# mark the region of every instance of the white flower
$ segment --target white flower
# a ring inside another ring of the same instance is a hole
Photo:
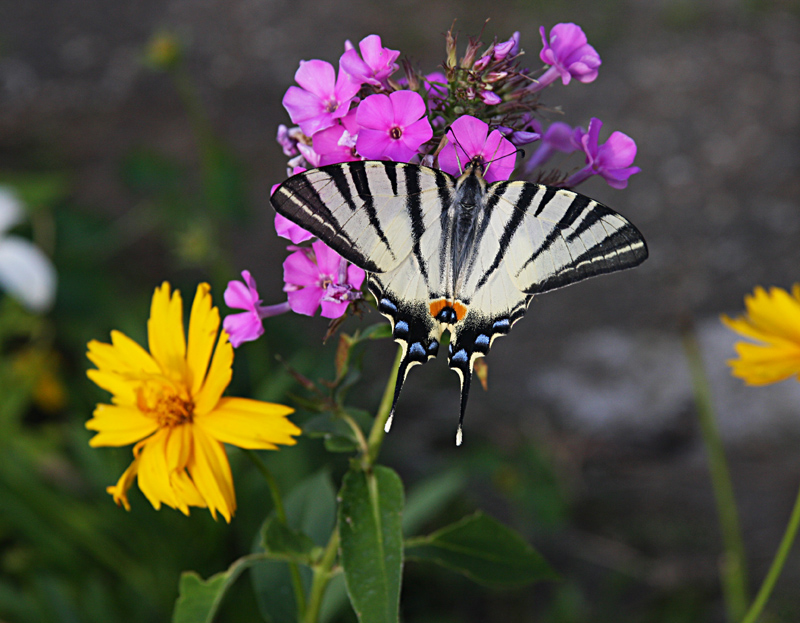
[[[7,188],[0,187],[0,288],[18,300],[32,312],[45,312],[52,306],[56,292],[57,276],[52,263],[42,250],[26,239],[5,233],[22,220],[24,215],[23,208],[15,194]]]

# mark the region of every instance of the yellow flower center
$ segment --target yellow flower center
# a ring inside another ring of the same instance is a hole
[[[194,403],[185,391],[181,392],[172,386],[157,382],[146,382],[137,389],[137,407],[146,415],[155,418],[160,427],[173,427],[192,422],[193,417]]]

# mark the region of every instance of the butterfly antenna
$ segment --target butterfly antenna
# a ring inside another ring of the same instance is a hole
[[[522,157],[524,158],[524,151],[518,148],[513,152],[511,152],[499,157],[495,157],[499,148],[503,141],[498,141],[497,147],[496,147],[492,157],[485,165],[484,170],[484,174],[487,172],[491,164],[502,159],[512,155],[516,157],[517,153],[520,152],[522,153]]]
[[[445,133],[445,138],[449,134],[456,146],[462,150],[467,155],[467,150],[461,145],[451,127],[448,127]],[[460,173],[463,173],[464,167],[461,162],[458,152],[458,148],[454,150]]]

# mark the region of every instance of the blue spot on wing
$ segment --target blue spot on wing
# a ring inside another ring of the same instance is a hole
[[[410,345],[410,354],[414,356],[421,357],[427,355],[424,346],[420,342],[416,342]]]
[[[462,349],[452,355],[451,360],[453,361],[466,363],[468,360],[468,355],[466,349]]]

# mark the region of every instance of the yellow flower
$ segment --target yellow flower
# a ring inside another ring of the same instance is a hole
[[[127,492],[136,477],[143,493],[158,511],[162,503],[188,514],[189,506],[208,507],[215,519],[217,510],[229,522],[236,508],[232,475],[223,442],[249,449],[278,449],[276,444],[293,445],[300,430],[285,417],[294,410],[282,405],[241,398],[222,398],[232,376],[233,348],[222,330],[215,352],[214,347],[220,322],[219,311],[213,306],[208,283],[198,286],[190,316],[188,344],[184,334],[182,301],[178,290],[170,296],[170,285],[165,281],[153,294],[148,330],[149,353],[121,332],[111,331],[111,345],[93,340],[89,343],[87,357],[98,367],[87,371],[88,377],[102,388],[112,393],[112,404],[99,404],[85,427],[98,432],[90,441],[91,446],[122,446],[134,443],[134,460],[115,485],[107,488],[117,504],[130,509]]]
[[[800,381],[800,284],[795,284],[791,293],[779,288],[772,288],[769,292],[758,286],[752,296],[745,296],[747,315],[734,319],[723,315],[722,320],[725,325],[744,336],[763,344],[740,342],[736,343],[736,351],[739,357],[728,362],[732,369],[732,374],[752,385],[762,385],[785,380],[795,375]]]

